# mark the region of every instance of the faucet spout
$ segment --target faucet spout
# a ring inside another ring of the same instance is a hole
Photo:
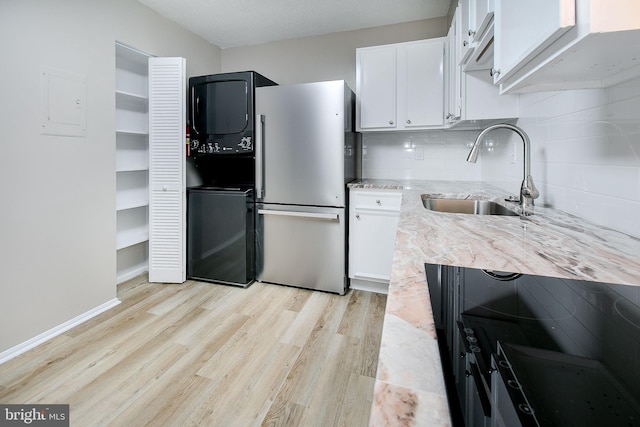
[[[539,198],[539,192],[533,183],[533,179],[530,173],[531,166],[530,143],[529,137],[523,129],[514,125],[503,123],[493,125],[486,128],[478,135],[467,158],[468,162],[476,163],[478,154],[480,143],[485,137],[489,133],[496,129],[508,129],[513,131],[520,136],[524,144],[523,173],[523,178],[520,190],[520,204],[524,215],[528,215],[532,214],[528,208],[534,204],[534,199]]]

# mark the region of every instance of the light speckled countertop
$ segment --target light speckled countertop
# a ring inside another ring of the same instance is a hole
[[[443,213],[430,211],[422,207],[421,194],[430,194],[461,198],[471,195],[515,207],[502,199],[507,195],[495,188],[474,182],[367,180],[350,183],[348,188],[391,189],[402,190],[403,194],[382,336],[370,426],[451,426],[450,418],[424,267],[424,263],[449,265],[623,284],[640,285],[640,239],[592,224],[578,217],[549,208],[534,206],[534,215],[526,218]]]

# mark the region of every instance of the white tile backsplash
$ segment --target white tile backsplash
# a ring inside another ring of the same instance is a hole
[[[445,180],[454,180],[477,181],[481,179],[481,165],[466,163],[466,157],[477,132],[463,131],[429,131],[412,133],[363,133],[362,143],[363,147],[362,162],[363,178],[390,179]]]
[[[610,88],[577,90],[531,94],[522,94],[520,118],[517,124],[527,132],[531,140],[532,175],[541,195],[536,203],[553,207],[635,236],[640,237],[640,173],[640,78]],[[517,191],[522,175],[522,144],[516,134],[506,137],[517,146],[517,165],[509,164],[509,142],[502,137],[493,152],[482,151],[478,161],[482,166],[481,176],[483,180],[511,191]]]
[[[541,195],[536,204],[550,206],[640,238],[640,179],[640,79],[635,79],[609,88],[522,94],[520,118],[516,123],[528,133],[531,143],[532,175]],[[467,163],[466,158],[471,145],[479,131],[433,131],[414,133],[379,133],[363,135],[363,159],[362,170],[365,178],[485,181],[514,194],[518,194],[523,173],[523,144],[515,133],[500,130],[490,133],[475,165]]]

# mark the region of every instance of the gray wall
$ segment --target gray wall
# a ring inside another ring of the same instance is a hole
[[[220,49],[151,11],[134,0],[1,0],[0,5],[0,54],[2,58],[0,86],[0,205],[0,352],[6,350],[63,323],[116,297],[115,128],[115,41],[120,41],[154,55],[186,57],[188,73],[192,75],[219,72],[221,68]],[[87,83],[87,137],[40,135],[40,75],[42,65],[84,75]]]
[[[281,84],[288,84],[332,80],[345,80],[355,92],[355,48],[380,45],[445,36],[448,30],[447,17],[416,21],[410,23],[391,25],[311,37],[306,37],[243,47],[223,49],[222,54],[222,72],[254,70]]]

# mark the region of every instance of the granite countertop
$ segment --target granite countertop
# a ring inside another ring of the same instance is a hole
[[[511,208],[515,205],[504,201],[505,194],[501,190],[475,182],[366,180],[350,183],[348,188],[389,189],[401,190],[403,194],[382,336],[373,403],[369,422],[371,426],[450,426],[451,423],[424,268],[425,263],[450,265],[640,286],[640,240],[557,210],[535,206],[533,216],[524,217],[487,216],[433,212],[423,208],[421,194],[461,198],[472,196],[495,201]]]

